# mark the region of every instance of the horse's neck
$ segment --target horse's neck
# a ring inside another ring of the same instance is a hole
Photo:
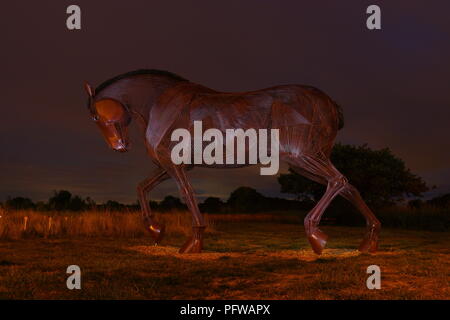
[[[153,103],[144,104],[140,104],[130,105],[131,113],[132,111],[133,116],[137,117],[139,122],[146,126],[148,125],[149,115],[150,111],[152,107]]]
[[[135,82],[129,81],[127,85],[122,87],[122,90],[127,98],[126,99],[131,112],[140,124],[144,131],[145,131],[148,125],[150,112],[160,96],[164,91],[178,84],[177,82],[163,81],[157,81],[153,84],[150,82],[140,83],[138,78]]]
[[[144,124],[148,124],[149,114],[152,107],[162,93],[167,89],[177,84],[177,82],[166,78],[150,77],[141,77],[137,76],[132,78],[125,78],[115,82],[110,85],[97,94],[97,99],[106,98],[116,99],[128,107],[133,116],[139,118]]]

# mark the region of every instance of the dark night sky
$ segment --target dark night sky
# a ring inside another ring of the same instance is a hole
[[[450,116],[450,6],[449,1],[299,1],[240,0],[236,1],[130,1],[58,1],[8,2],[2,3],[0,60],[2,64],[1,82],[0,153],[0,202],[8,196],[27,196],[37,200],[47,199],[54,189],[64,189],[102,201],[110,198],[126,202],[135,201],[135,185],[153,169],[145,154],[143,143],[135,130],[133,148],[129,153],[119,154],[109,150],[86,111],[86,95],[81,84],[86,80],[95,85],[117,74],[139,68],[156,68],[169,70],[198,83],[223,91],[242,91],[289,83],[309,84],[322,89],[343,106],[347,126],[338,134],[338,141],[355,144],[368,143],[371,148],[388,147],[431,185],[438,185],[434,193],[450,192],[449,120]],[[242,185],[252,186],[267,195],[279,195],[279,186],[275,177],[259,176],[257,168],[230,170],[197,169],[189,173],[196,191],[202,197],[212,195],[226,197],[232,189]],[[66,6],[76,3],[82,8],[82,31],[70,31],[65,28]],[[382,31],[368,31],[365,26],[367,5],[376,3],[382,8]],[[159,199],[168,194],[178,195],[174,182],[166,181],[152,193],[152,199]]]

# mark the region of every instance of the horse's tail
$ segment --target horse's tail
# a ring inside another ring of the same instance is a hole
[[[344,126],[344,118],[343,111],[342,107],[335,102],[334,103],[334,104],[336,108],[338,115],[338,130],[342,129]]]

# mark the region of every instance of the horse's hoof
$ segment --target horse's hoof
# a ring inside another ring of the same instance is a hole
[[[203,246],[203,240],[201,239],[197,239],[193,237],[192,237],[188,239],[181,248],[180,247],[179,253],[201,253]]]
[[[359,247],[359,251],[364,252],[375,253],[378,249],[378,241],[375,239],[370,238],[366,237],[368,238],[364,238]]]
[[[150,233],[154,241],[154,244],[157,245],[160,243],[164,236],[165,232],[165,226],[166,225],[162,224],[155,223],[149,226],[148,225],[148,230]]]
[[[368,252],[373,253],[377,251],[378,249],[378,236],[380,232],[380,224],[374,224],[368,228],[366,235],[361,243],[359,247],[359,251],[364,252]]]
[[[201,227],[193,227],[193,234],[184,244],[181,248],[180,247],[179,253],[199,253],[202,251],[203,247],[203,235],[205,227],[203,226]]]
[[[315,229],[309,236],[308,234],[308,239],[314,252],[319,255],[320,255],[325,247],[327,242],[328,236],[319,229]]]

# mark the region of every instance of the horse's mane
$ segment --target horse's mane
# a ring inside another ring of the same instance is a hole
[[[95,93],[97,93],[104,89],[113,83],[122,79],[138,75],[148,75],[165,76],[172,79],[176,81],[188,81],[188,80],[178,75],[168,71],[155,69],[138,69],[140,70],[136,70],[124,73],[107,80],[102,83],[95,89]]]

